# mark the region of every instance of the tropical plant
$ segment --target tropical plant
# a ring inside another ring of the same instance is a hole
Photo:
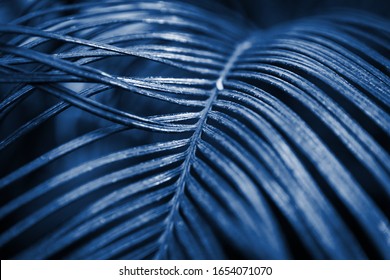
[[[282,259],[296,258],[339,259],[390,258],[389,196],[390,192],[389,119],[390,91],[389,66],[390,24],[387,19],[357,10],[334,11],[260,29],[239,14],[213,1],[85,1],[75,4],[60,5],[51,1],[34,1],[22,16],[0,26],[0,81],[1,85],[0,120],[1,258],[34,259],[143,259],[223,259],[227,258]]]

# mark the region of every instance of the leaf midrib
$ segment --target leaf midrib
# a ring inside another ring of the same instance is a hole
[[[215,84],[208,99],[200,117],[197,123],[196,129],[191,137],[188,148],[186,152],[187,154],[183,166],[183,170],[177,182],[177,189],[172,201],[172,207],[165,221],[166,225],[165,229],[158,241],[159,248],[154,258],[159,259],[167,246],[167,239],[172,230],[179,207],[182,195],[183,195],[185,187],[185,183],[191,167],[195,159],[195,152],[205,124],[208,118],[209,113],[220,91],[224,90],[224,86],[223,84],[227,76],[233,67],[239,56],[252,46],[251,36],[249,36],[236,45],[232,54],[227,61],[223,69],[218,77],[215,81]]]

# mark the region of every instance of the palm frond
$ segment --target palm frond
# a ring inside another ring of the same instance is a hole
[[[354,10],[342,10],[260,29],[241,16],[216,3],[205,5],[188,1],[121,1],[117,0],[63,5],[34,3],[28,13],[0,27],[0,80],[2,92],[0,104],[1,165],[0,244],[2,258],[31,259],[61,258],[70,259],[220,259],[231,258],[286,259],[292,258],[341,259],[390,258],[390,226],[389,221],[390,169],[389,144],[390,126],[390,87],[389,68],[390,22],[384,18]]]

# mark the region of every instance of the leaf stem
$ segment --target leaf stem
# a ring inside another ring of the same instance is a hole
[[[172,200],[172,208],[166,219],[166,227],[158,242],[160,244],[159,249],[155,256],[156,259],[162,259],[168,247],[167,240],[170,233],[172,232],[177,213],[180,205],[181,198],[184,192],[186,179],[190,171],[191,166],[195,159],[195,154],[197,146],[203,130],[204,125],[206,122],[210,111],[220,91],[224,90],[224,82],[227,76],[233,67],[239,56],[252,46],[251,37],[250,36],[236,46],[232,54],[227,61],[218,78],[217,79],[205,106],[197,123],[197,127],[192,136],[187,150],[187,154],[183,166],[183,170],[177,182],[177,190]]]

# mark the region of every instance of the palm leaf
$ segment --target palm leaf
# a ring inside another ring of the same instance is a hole
[[[0,62],[2,97],[0,105],[1,165],[0,245],[2,258],[31,259],[61,258],[70,259],[214,259],[237,258],[273,259],[304,258],[335,259],[390,258],[389,196],[390,190],[390,162],[388,153],[390,89],[388,49],[390,41],[390,24],[386,19],[353,10],[344,10],[302,19],[261,30],[239,15],[215,3],[207,5],[185,1],[102,1],[60,5],[43,1],[34,3],[24,15],[0,27]]]

